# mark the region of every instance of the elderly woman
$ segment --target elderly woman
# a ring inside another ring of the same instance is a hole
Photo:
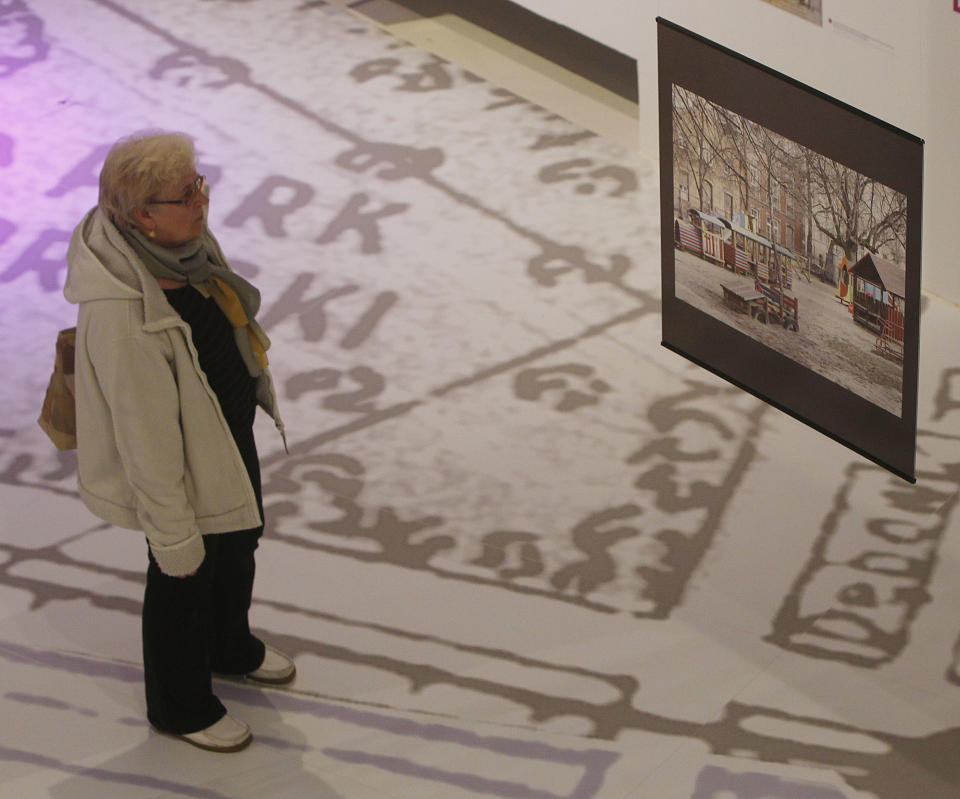
[[[80,495],[92,512],[114,525],[144,531],[148,542],[148,564],[142,616],[143,653],[148,721],[157,729],[205,749],[224,752],[242,750],[253,739],[248,725],[230,716],[212,691],[213,672],[277,685],[295,677],[294,662],[254,637],[247,622],[255,570],[254,555],[264,526],[259,469],[252,427],[257,405],[265,408],[283,433],[266,359],[267,338],[253,319],[259,305],[259,292],[231,269],[205,222],[208,203],[203,176],[196,174],[194,143],[184,134],[149,133],[122,139],[109,151],[100,176],[99,203],[76,228],[69,247],[65,297],[79,306],[75,371]]]

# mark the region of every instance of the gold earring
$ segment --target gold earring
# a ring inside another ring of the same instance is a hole
[[[148,231],[148,236],[151,238],[155,238],[156,234],[155,230],[152,229]]]

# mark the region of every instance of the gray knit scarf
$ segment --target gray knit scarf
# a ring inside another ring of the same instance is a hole
[[[204,284],[212,275],[226,282],[235,292],[250,322],[250,327],[265,346],[269,347],[269,342],[254,318],[260,306],[260,293],[254,286],[229,268],[216,240],[205,225],[202,235],[176,247],[163,247],[152,241],[134,227],[123,232],[125,237],[148,270],[155,277],[187,282],[205,295],[209,296]],[[263,371],[257,362],[250,343],[250,335],[246,328],[233,328],[239,351],[251,375],[256,377]]]

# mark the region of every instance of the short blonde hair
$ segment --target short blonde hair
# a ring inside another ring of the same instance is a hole
[[[195,168],[196,158],[194,143],[190,137],[183,133],[159,131],[143,131],[118,140],[108,152],[99,179],[99,207],[119,229],[129,229],[137,224],[133,211],[144,207],[157,198],[162,189]]]

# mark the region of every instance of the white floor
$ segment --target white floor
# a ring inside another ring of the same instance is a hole
[[[960,532],[956,510],[960,493],[960,310],[939,300],[924,300],[917,483],[913,487],[659,347],[657,168],[614,141],[394,38],[337,6],[296,0],[166,0],[27,0],[0,8],[0,293],[4,422],[0,430],[0,797],[98,799],[102,796],[581,799],[946,799],[960,794]],[[297,657],[299,678],[286,690],[218,683],[225,704],[254,727],[256,742],[240,755],[211,755],[155,733],[143,721],[138,610],[146,548],[138,534],[103,526],[75,495],[74,459],[56,454],[34,423],[52,361],[54,333],[74,320],[60,293],[66,236],[96,197],[95,176],[106,145],[127,132],[153,125],[195,134],[213,192],[210,221],[233,264],[259,284],[293,453],[287,458],[268,423],[259,432],[270,530],[260,552],[254,623],[264,637]]]

